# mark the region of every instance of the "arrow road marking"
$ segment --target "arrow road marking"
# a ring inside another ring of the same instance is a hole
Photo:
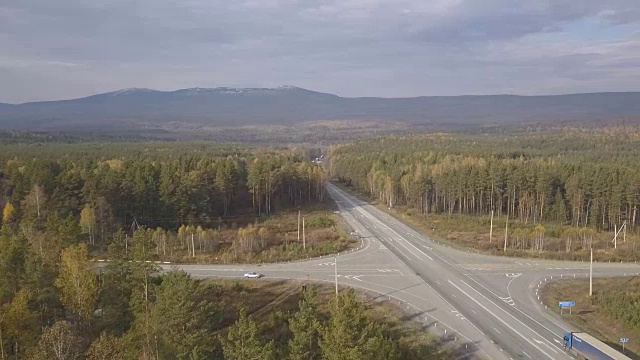
[[[535,342],[539,344],[542,344],[546,346],[551,350],[556,353],[558,353],[558,352],[543,341],[539,341],[541,340],[534,339]]]

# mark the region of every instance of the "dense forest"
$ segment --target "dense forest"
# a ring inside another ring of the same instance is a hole
[[[21,218],[33,215],[38,219],[46,218],[47,214],[54,213],[64,216],[71,214],[79,216],[84,208],[91,208],[103,226],[131,224],[134,220],[149,227],[176,227],[182,224],[213,225],[218,218],[244,213],[245,208],[252,207],[257,216],[268,214],[280,206],[296,206],[307,201],[321,199],[323,194],[323,180],[321,168],[302,156],[285,151],[266,151],[262,149],[214,149],[209,153],[205,148],[189,151],[190,144],[151,148],[126,154],[127,144],[122,144],[126,152],[109,153],[109,148],[91,153],[82,151],[86,144],[66,154],[66,147],[53,145],[37,148],[43,155],[29,154],[29,150],[21,149],[21,155],[10,155],[11,151],[3,151],[0,173],[0,190],[2,205],[11,204]]]
[[[264,341],[248,318],[241,315],[238,325],[225,332],[231,320],[217,301],[222,290],[191,279],[185,273],[174,272],[161,276],[155,262],[177,252],[190,256],[218,251],[219,242],[226,241],[231,255],[264,253],[266,243],[274,234],[269,233],[270,220],[286,209],[305,209],[322,202],[325,177],[321,167],[309,159],[314,155],[305,149],[259,148],[238,145],[205,143],[34,143],[0,144],[0,203],[2,210],[0,229],[0,338],[0,359],[210,359],[248,359],[235,341],[250,341],[261,359],[291,352],[285,347]],[[327,232],[334,220],[317,215],[308,220],[309,231]],[[393,345],[379,330],[367,333],[381,350]],[[111,260],[96,273],[96,253]],[[294,328],[287,336],[296,337]],[[307,248],[308,256],[315,250]]]
[[[202,143],[176,143],[131,143],[19,145],[3,145],[0,157],[0,205],[3,209],[2,224],[19,236],[23,236],[42,253],[42,243],[49,238],[60,238],[54,235],[59,227],[75,228],[70,230],[80,234],[93,249],[105,249],[115,233],[122,228],[126,234],[139,227],[157,229],[156,235],[164,256],[177,245],[192,252],[212,249],[219,240],[219,229],[254,222],[258,218],[272,214],[280,208],[293,208],[323,199],[325,177],[321,167],[309,160],[309,154],[301,150],[256,148]]]
[[[563,128],[529,131],[507,134],[436,134],[408,137],[388,137],[333,146],[330,151],[330,170],[333,177],[383,201],[390,208],[400,205],[413,208],[424,214],[438,214],[471,216],[495,214],[496,219],[505,218],[528,224],[552,223],[574,228],[575,238],[579,237],[579,229],[589,228],[598,231],[614,231],[626,222],[628,230],[635,230],[640,219],[640,153],[640,131],[623,128],[579,129]],[[544,247],[544,236],[538,233],[529,245],[537,249]]]

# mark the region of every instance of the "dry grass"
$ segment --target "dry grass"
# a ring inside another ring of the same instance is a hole
[[[568,310],[563,310],[563,319],[578,328],[596,337],[620,351],[623,350],[618,340],[623,337],[629,338],[630,342],[625,345],[625,354],[634,359],[640,359],[640,333],[628,327],[621,321],[614,318],[605,311],[603,307],[593,303],[592,299],[588,296],[589,284],[588,279],[566,280],[553,282],[543,288],[541,295],[545,304],[556,313],[560,313],[558,301],[576,301],[576,305],[571,311],[571,316]],[[594,279],[593,284],[594,291],[618,292],[627,287],[630,281],[639,282],[640,278],[619,278]]]
[[[454,247],[465,250],[470,249],[496,255],[504,255],[505,217],[495,217],[491,242],[489,237],[490,216],[471,216],[455,214],[422,214],[415,209],[404,206],[397,206],[391,209],[376,199],[357,193],[361,198],[365,199],[380,209],[400,219],[418,231]],[[566,240],[559,237],[566,227],[555,224],[543,224],[546,230],[544,234],[544,251],[539,251],[529,248],[533,242],[533,223],[524,223],[517,220],[510,219],[506,256],[580,261],[589,259],[589,252],[581,241],[574,240],[572,251],[567,252],[565,246]],[[622,242],[621,234],[616,249],[612,246],[613,232],[600,231],[593,234],[594,260],[615,262],[624,261],[634,262],[640,260],[640,235],[627,233],[626,242]],[[354,193],[355,189],[336,184],[345,190]],[[528,237],[527,241],[523,240],[525,232]]]
[[[298,237],[298,209],[282,209],[270,216],[256,219],[255,223],[230,224],[219,229],[219,243],[215,251],[203,252],[196,251],[196,258],[189,257],[185,249],[179,249],[175,250],[170,260],[174,262],[223,263],[254,263],[277,262],[296,260],[337,253],[348,249],[356,244],[349,235],[349,228],[339,215],[333,213],[335,206],[328,197],[325,201],[308,204],[300,209],[301,215],[304,219],[306,249],[302,247],[302,228],[299,242]],[[260,241],[260,251],[238,253],[232,247],[234,240],[238,238],[239,226],[251,226],[257,229],[263,228],[267,231]]]

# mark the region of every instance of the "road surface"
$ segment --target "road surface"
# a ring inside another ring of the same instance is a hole
[[[572,359],[563,349],[561,339],[565,332],[575,330],[542,305],[538,296],[538,290],[545,282],[560,278],[588,277],[589,263],[538,260],[492,256],[457,250],[435,242],[379,209],[346,193],[330,183],[326,189],[337,204],[344,219],[359,236],[361,243],[358,249],[337,256],[337,266],[333,256],[289,263],[261,265],[180,265],[182,269],[197,277],[242,277],[244,272],[253,271],[265,274],[266,278],[334,282],[336,266],[339,284],[367,290],[379,301],[393,301],[405,309],[407,317],[419,321],[425,329],[442,337],[459,359]],[[632,264],[599,264],[594,265],[594,276],[614,276],[635,275],[640,273],[640,266]]]

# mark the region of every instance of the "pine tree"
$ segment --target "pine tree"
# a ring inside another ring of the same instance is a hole
[[[158,336],[162,343],[164,350],[179,359],[196,359],[210,358],[213,350],[210,335],[213,331],[212,326],[215,313],[214,303],[208,298],[202,284],[198,281],[193,279],[183,271],[173,271],[162,278],[162,283],[157,290],[155,306],[153,308],[153,317]]]
[[[357,299],[353,290],[349,289],[333,300],[331,306],[331,318],[328,325],[324,327],[320,344],[323,360],[359,360],[382,359],[397,359],[398,355],[393,343],[384,336],[384,329],[367,318],[364,304]]]
[[[265,343],[260,339],[258,325],[252,320],[248,318],[244,309],[241,309],[239,318],[234,325],[230,328],[226,338],[222,337],[220,339],[223,349],[225,360],[275,360],[275,353],[273,343]]]
[[[289,321],[289,328],[293,335],[292,339],[288,342],[289,359],[294,360],[309,360],[320,359],[320,351],[319,344],[321,324],[321,320],[319,314],[317,300],[317,295],[314,289],[304,291],[304,297],[299,303],[299,310]]]
[[[557,191],[555,197],[553,207],[553,214],[554,220],[559,222],[563,224],[566,223],[567,219],[566,209],[565,202],[561,195],[559,191]]]

